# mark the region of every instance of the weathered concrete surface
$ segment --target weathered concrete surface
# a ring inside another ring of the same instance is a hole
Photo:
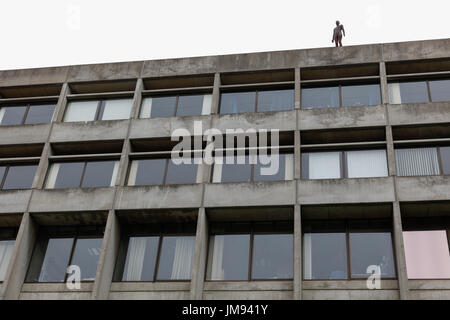
[[[444,200],[448,200],[450,197],[450,176],[425,176],[421,177],[396,177],[397,185],[398,200],[400,201]]]
[[[409,280],[410,295],[410,299],[419,300],[427,300],[431,299],[438,300],[450,300],[450,280],[446,279],[441,280]]]
[[[405,125],[416,124],[439,123],[450,123],[450,110],[448,102],[434,102],[432,103],[408,104],[392,105],[388,105],[389,120],[391,125]]]
[[[120,300],[124,299],[141,300],[172,300],[189,299],[189,292],[190,282],[120,282],[112,283],[110,292],[109,299],[113,300],[117,299]]]
[[[30,284],[26,283],[22,286],[22,290],[19,297],[20,300],[89,300],[91,294],[93,283],[81,283],[81,288],[78,290],[74,290],[68,289],[64,283],[42,283]]]
[[[399,300],[399,295],[397,290],[372,290],[363,289],[359,290],[303,290],[303,299],[306,300]]]
[[[45,143],[50,132],[51,124],[31,124],[33,125],[10,126],[0,126],[0,145],[28,144],[41,143]]]
[[[17,213],[26,211],[27,205],[31,195],[31,190],[10,190],[8,191],[4,191],[0,192],[0,213]]]
[[[84,141],[101,140],[108,140],[125,139],[127,132],[129,123],[129,120],[110,120],[108,121],[100,121],[78,122],[54,123],[50,138],[50,142]]]
[[[213,117],[212,120],[212,127],[221,130],[224,134],[227,129],[233,129],[240,128],[245,130],[251,128],[256,130],[261,129],[266,129],[270,131],[270,129],[276,129],[284,131],[291,131],[296,129],[296,111],[267,112],[242,113],[240,114],[225,114]]]
[[[203,294],[204,299],[221,300],[233,300],[237,299],[246,300],[253,300],[257,299],[264,300],[291,300],[293,296],[293,286],[292,281],[258,281],[246,282],[242,281],[236,282],[230,282],[222,281],[224,282],[205,281],[204,296]]]

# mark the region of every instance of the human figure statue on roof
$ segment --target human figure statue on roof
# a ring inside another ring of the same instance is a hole
[[[332,43],[334,42],[337,48],[338,46],[342,47],[342,37],[345,36],[345,32],[344,27],[339,21],[336,21],[336,28],[334,28],[333,34]]]

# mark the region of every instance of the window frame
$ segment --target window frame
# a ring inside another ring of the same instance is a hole
[[[51,123],[53,122],[56,109],[56,102],[42,102],[42,104],[41,104],[34,102],[29,102],[31,103],[21,104],[1,105],[0,108],[9,108],[20,107],[24,107],[26,108],[24,114],[24,115],[20,123],[16,124],[0,125],[1,126],[14,126],[29,125],[46,124]],[[39,123],[33,123],[29,124],[25,123],[29,114],[30,109],[34,106],[41,106],[43,105],[53,105],[54,107],[52,116],[50,121],[49,122]]]
[[[72,99],[68,101],[67,102],[62,119],[62,122],[68,122],[66,123],[75,122],[82,122],[105,121],[109,121],[126,120],[131,119],[132,115],[131,116],[133,104],[133,97],[126,96],[124,97],[113,97],[109,98],[91,99]],[[97,106],[95,114],[94,119],[90,120],[74,121],[66,121],[65,118],[67,114],[69,104],[73,102],[87,102],[90,101],[97,101]],[[124,100],[127,99],[131,99],[130,113],[128,117],[129,118],[106,120],[100,119],[101,116],[103,116],[105,109],[106,101],[111,100]]]
[[[439,81],[446,80],[450,81],[450,78],[446,78],[426,79],[422,79],[418,79],[394,80],[388,81],[388,86],[392,83],[401,83],[416,82],[420,81],[425,82],[427,90],[427,94],[428,100],[427,102],[412,102],[408,104],[433,103],[434,103],[432,96],[431,91],[430,81]],[[389,95],[389,101],[390,105],[395,103],[391,102],[391,98]],[[439,102],[446,103],[442,101],[437,101],[435,102]]]
[[[397,159],[395,152],[396,150],[403,149],[411,149],[430,148],[434,148],[436,149],[438,164],[439,170],[439,174],[429,175],[423,175],[403,176],[398,175],[400,176],[398,177],[418,177],[437,176],[450,176],[450,173],[445,174],[443,168],[443,164],[442,157],[440,149],[443,147],[450,147],[450,146],[444,145],[440,145],[420,146],[414,147],[416,146],[407,146],[403,145],[396,147],[394,142],[394,151],[395,159]],[[397,163],[396,165],[396,170],[397,168]]]
[[[16,164],[4,164],[3,166],[0,162],[0,167],[5,167],[2,178],[1,176],[0,179],[0,192],[3,191],[25,190],[30,190],[32,187],[34,180],[36,176],[36,172],[38,168],[39,164],[37,163],[31,163],[24,162],[26,163]],[[32,165],[36,166],[36,169],[34,174],[32,183],[30,187],[25,189],[21,188],[17,189],[18,188],[12,189],[3,189],[7,177],[9,172],[10,167],[30,166],[32,166]]]

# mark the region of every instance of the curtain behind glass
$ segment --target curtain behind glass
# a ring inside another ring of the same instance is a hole
[[[129,240],[128,254],[127,255],[126,264],[124,274],[125,276],[123,280],[130,281],[140,281],[142,273],[144,261],[147,238],[145,237],[131,237]]]
[[[395,152],[396,156],[397,174],[400,176],[410,176],[431,175],[435,175],[440,174],[440,172],[436,148],[413,148],[409,149],[396,149]]]
[[[130,115],[132,103],[133,99],[112,99],[110,100],[105,100],[104,112],[101,120],[108,120],[129,119]]]
[[[13,240],[9,240],[7,241],[0,241],[0,281],[4,281],[5,279],[6,273],[12,254],[12,253],[14,246],[15,241]]]
[[[388,175],[386,155],[386,150],[363,150],[361,151],[350,151],[346,152],[348,178],[354,178],[377,177],[384,177]]]
[[[328,179],[339,178],[341,177],[340,156],[340,152],[316,152],[312,153],[309,153],[309,179]]]
[[[171,277],[172,280],[190,279],[191,277],[192,260],[194,253],[194,237],[180,237],[176,239],[174,259]]]

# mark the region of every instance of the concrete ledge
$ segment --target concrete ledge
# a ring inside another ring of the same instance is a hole
[[[197,208],[201,206],[202,188],[202,184],[197,184],[195,185],[181,185],[159,186],[148,186],[124,187],[118,190],[116,205],[116,209],[122,210],[131,209],[164,208]]]
[[[67,288],[65,283],[26,283],[22,285],[22,290],[19,297],[19,300],[87,300],[91,299],[91,294],[93,283],[81,283],[81,290],[71,290]]]
[[[3,191],[0,191],[0,213],[21,213],[26,211],[27,205],[31,195],[31,190],[7,190]]]
[[[390,202],[395,201],[393,179],[392,177],[384,177],[380,178],[346,179],[309,180],[300,180],[298,183],[298,201],[302,204],[321,204],[344,203],[353,203]]]
[[[190,281],[181,282],[178,281],[174,282],[112,282],[110,292],[136,292],[159,291],[167,292],[170,291],[190,291]]]
[[[266,112],[241,113],[239,114],[226,114],[215,116],[213,118],[212,127],[221,130],[224,134],[227,129],[232,129],[241,128],[245,130],[251,128],[256,130],[261,129],[266,129],[270,132],[270,129],[277,129],[281,131],[292,131],[296,129],[296,110],[290,111]]]
[[[39,292],[66,292],[70,293],[83,292],[88,292],[92,291],[93,286],[93,282],[82,282],[80,290],[72,290],[68,289],[65,283],[24,283],[21,291],[22,293]]]
[[[169,292],[161,291],[149,291],[147,292],[110,292],[109,297],[110,300],[189,300],[189,291],[173,291]]]
[[[143,62],[137,61],[135,62],[104,63],[102,64],[91,64],[83,65],[71,66],[68,72],[67,81],[70,82],[89,81],[106,80],[129,79],[138,78],[142,67]]]
[[[303,290],[302,295],[303,300],[399,300],[399,294],[398,290],[369,290],[364,290]]]
[[[208,300],[289,300],[293,299],[293,295],[292,291],[214,291],[212,292],[208,291],[204,291],[203,299]]]
[[[385,112],[385,106],[370,106],[368,107],[353,107],[331,108],[322,108],[306,110],[299,110],[299,126],[301,130],[323,129],[353,127],[365,127],[382,126],[386,125]]]
[[[410,280],[412,279],[408,280],[408,286],[410,290],[450,290],[450,279],[434,280]]]
[[[406,104],[396,105],[388,105],[389,120],[391,125],[407,125],[416,124],[439,123],[446,123],[450,122],[450,103],[446,102],[436,102],[434,103]]]
[[[8,126],[0,126],[0,144],[3,145],[26,144],[45,143],[51,128],[51,124],[47,123],[48,124],[34,124],[30,125]]]
[[[127,132],[129,120],[109,120],[105,121],[74,122],[68,122],[54,123],[50,139],[51,142],[83,141],[108,140],[114,140],[125,139]]]
[[[292,280],[287,280],[283,281],[279,281],[205,281],[204,290],[211,291],[268,291],[272,290],[277,291],[293,291],[293,285]]]
[[[31,199],[29,211],[32,212],[52,212],[75,211],[101,211],[111,209],[114,193],[114,188],[75,188],[71,189],[53,189],[35,190]]]
[[[450,197],[450,176],[425,176],[421,177],[396,177],[397,185],[397,192],[399,201],[413,201],[436,200],[448,200]]]
[[[295,204],[295,181],[281,181],[279,182],[235,183],[213,183],[205,185],[204,206],[207,207],[223,207],[240,206],[291,205]]]
[[[450,39],[440,39],[438,40],[415,41],[388,43],[382,45],[383,51],[383,56],[385,61],[408,60],[416,59],[418,60],[423,59],[427,59],[443,57],[447,52],[447,58],[450,47]]]
[[[344,280],[340,281],[332,280],[307,280],[302,282],[302,288],[305,290],[367,290],[366,280]],[[398,289],[398,280],[381,280],[381,290],[394,290]]]

